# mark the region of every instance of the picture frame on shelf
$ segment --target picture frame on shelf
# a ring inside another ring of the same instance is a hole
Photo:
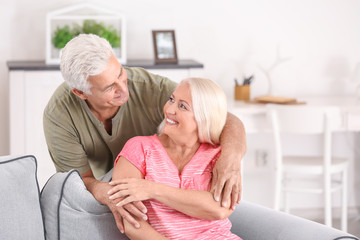
[[[177,63],[178,61],[176,44],[175,35],[175,31],[173,30],[153,30],[152,33],[154,49],[155,59],[155,63]]]

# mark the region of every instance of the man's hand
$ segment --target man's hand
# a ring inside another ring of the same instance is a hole
[[[230,113],[228,113],[227,119],[220,139],[221,151],[221,155],[215,165],[213,172],[211,191],[214,195],[215,201],[222,201],[222,206],[229,206],[230,203],[233,210],[240,201],[241,197],[241,161],[246,151],[246,136],[243,124],[237,117]]]
[[[239,156],[227,157],[222,154],[216,163],[213,172],[213,176],[212,180],[211,191],[214,195],[215,201],[222,201],[222,206],[227,207],[230,203],[233,210],[234,210],[236,205],[240,202],[241,196],[241,163],[240,165],[241,159],[235,159]]]
[[[119,199],[116,200],[110,200],[108,204],[107,205],[113,214],[118,228],[123,234],[124,232],[124,228],[123,219],[125,219],[128,223],[132,224],[135,228],[139,228],[140,226],[139,222],[132,216],[136,216],[146,221],[148,217],[144,214],[147,212],[146,208],[141,201],[130,203],[123,206],[116,206],[119,201],[120,203]]]
[[[135,216],[141,219],[147,220],[146,214],[147,210],[143,203],[139,201],[127,204],[122,207],[117,207],[116,204],[122,199],[110,200],[108,193],[112,187],[108,182],[101,182],[97,180],[92,176],[91,169],[90,171],[82,175],[84,183],[88,190],[90,191],[97,201],[104,205],[107,205],[113,214],[116,222],[117,226],[122,233],[124,233],[123,217],[125,219],[136,228],[140,227],[139,221],[138,223],[133,216]]]

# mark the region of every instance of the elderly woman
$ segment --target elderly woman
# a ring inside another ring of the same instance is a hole
[[[130,202],[143,201],[147,208],[148,221],[140,221],[141,226],[137,229],[124,220],[125,233],[132,239],[240,239],[230,232],[231,224],[227,217],[232,213],[231,204],[222,207],[220,202],[214,200],[209,191],[212,177],[212,170],[221,152],[219,144],[219,139],[226,120],[227,112],[226,96],[220,87],[211,80],[196,78],[190,78],[182,81],[175,90],[164,107],[165,118],[159,128],[159,135],[135,137],[128,141],[119,155],[116,161],[113,174],[113,180],[110,184],[115,186],[109,191],[110,199],[119,199],[118,206],[122,206]]]

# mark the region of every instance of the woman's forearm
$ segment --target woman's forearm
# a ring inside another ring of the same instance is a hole
[[[215,200],[210,192],[175,188],[164,184],[142,179],[143,177],[136,168],[124,158],[120,158],[114,169],[114,171],[112,183],[114,187],[109,192],[109,196],[111,199],[124,198],[119,204],[119,207],[133,201],[142,201],[148,199],[153,199],[158,201],[187,215],[201,219],[214,220],[226,218],[233,212],[229,210],[230,204],[223,208],[220,203]],[[137,174],[131,173],[130,175],[131,169],[137,170]],[[124,179],[129,176],[131,178]],[[120,178],[116,176],[121,176]]]
[[[147,222],[143,220],[138,218],[137,220],[140,224],[140,228],[136,228],[131,224],[125,220],[124,219],[125,234],[132,240],[169,240],[158,232]]]
[[[198,218],[203,219],[212,220],[216,220],[223,219],[229,216],[233,212],[229,208],[229,206],[223,208],[220,203],[215,201],[211,193],[206,191],[202,191],[185,189],[181,189],[169,186],[162,184],[157,184],[153,189],[153,199],[158,201],[187,215]]]

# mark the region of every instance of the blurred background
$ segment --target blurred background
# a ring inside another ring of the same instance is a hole
[[[88,1],[116,11],[126,17],[126,42],[127,59],[154,59],[154,52],[151,31],[161,29],[175,29],[178,59],[192,59],[204,64],[203,75],[217,82],[231,99],[234,96],[234,78],[241,80],[246,76],[255,76],[251,87],[251,98],[267,94],[269,89],[268,76],[271,76],[271,88],[274,95],[295,97],[308,96],[359,96],[360,74],[360,0],[306,0],[300,1],[274,0],[270,1],[264,0],[186,0],[178,1],[156,0],[117,0],[97,1]],[[9,73],[6,61],[45,60],[46,30],[46,13],[85,1],[69,0],[56,1],[52,0],[16,0],[10,1],[0,0],[0,27],[1,31],[0,50],[0,134],[0,155],[9,155]],[[251,184],[244,186],[244,198],[268,206],[272,205],[268,196],[272,190],[266,188],[266,169],[266,154],[261,149],[266,149],[267,141],[258,141],[257,136],[249,136],[249,148],[257,148],[247,156],[258,160],[245,162],[249,169],[257,169],[244,175]],[[359,162],[360,158],[356,145],[360,141],[359,133],[352,133],[351,138],[347,134],[338,136],[335,151],[343,151],[355,161]],[[360,169],[358,162],[350,175],[351,181],[350,206],[356,210],[360,205],[358,193],[360,189],[360,181],[356,174]],[[353,211],[353,218],[358,217],[358,212]],[[253,190],[265,186],[262,191]]]

